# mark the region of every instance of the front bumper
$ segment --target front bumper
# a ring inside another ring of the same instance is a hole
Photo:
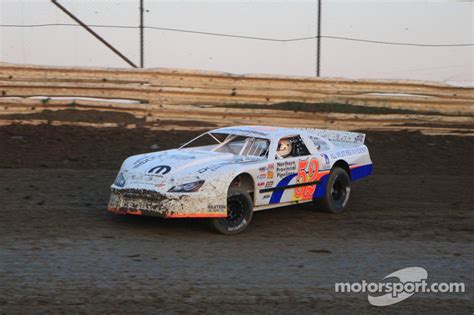
[[[137,215],[156,216],[166,218],[193,218],[227,217],[226,205],[215,204],[210,202],[206,194],[200,193],[174,194],[162,193],[145,189],[120,189],[112,188],[108,208],[109,211],[119,214],[130,214]]]

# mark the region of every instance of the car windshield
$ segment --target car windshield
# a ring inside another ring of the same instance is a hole
[[[226,153],[242,156],[246,156],[267,157],[270,141],[267,139],[245,136],[219,133],[206,133],[198,137],[183,145],[180,149],[195,149]]]

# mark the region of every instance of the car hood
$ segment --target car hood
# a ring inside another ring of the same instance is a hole
[[[178,182],[180,178],[191,176],[195,178],[207,177],[210,169],[214,171],[223,166],[251,162],[258,161],[262,158],[254,157],[246,157],[238,156],[227,153],[222,153],[202,150],[178,149],[157,152],[134,156],[126,160],[122,169],[127,175],[141,180],[160,180],[171,179]]]

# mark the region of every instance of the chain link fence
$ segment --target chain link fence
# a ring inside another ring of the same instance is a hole
[[[316,76],[316,62],[318,1],[294,2],[176,2],[163,2],[143,0],[144,27],[143,58],[144,66],[150,68],[161,67],[223,71],[235,73],[258,73],[309,76]],[[321,76],[358,78],[422,79],[466,84],[473,83],[474,64],[473,59],[472,3],[446,3],[442,4],[412,3],[358,3],[322,1]],[[0,26],[0,59],[4,62],[46,65],[104,67],[131,67],[50,1],[6,1],[0,2],[1,17]],[[62,0],[57,1],[136,65],[141,64],[140,21],[140,1],[81,1]],[[439,24],[438,15],[450,23]]]

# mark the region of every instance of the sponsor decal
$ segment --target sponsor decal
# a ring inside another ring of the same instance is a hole
[[[257,182],[257,187],[263,187],[265,184],[265,182],[259,182],[258,184]]]
[[[272,181],[268,181],[265,186],[267,188],[272,187],[274,182]]]
[[[267,174],[267,179],[273,179],[274,175],[274,172],[272,171],[268,171]]]
[[[287,176],[296,172],[296,161],[285,161],[283,162],[279,162],[277,163],[276,174],[277,178],[283,178]]]
[[[153,156],[149,157],[145,156],[146,157],[141,158],[133,163],[133,168],[135,168],[135,169],[145,164],[158,158],[160,157],[158,156]]]
[[[362,134],[353,132],[338,131],[332,130],[325,130],[309,128],[296,128],[298,129],[307,131],[315,133],[320,137],[326,138],[327,140],[339,142],[358,143],[363,143],[366,135]]]
[[[357,143],[363,143],[365,139],[364,135],[363,134],[359,134],[355,137],[354,141]]]
[[[330,162],[329,158],[327,154],[323,154],[325,159],[325,163],[328,164],[330,164]]]
[[[274,169],[274,163],[269,164],[267,165],[267,169],[270,171],[273,171]]]
[[[216,164],[218,165],[209,166],[202,168],[198,170],[196,171],[201,174],[206,172],[209,171],[214,171],[224,166],[226,164]]]
[[[167,159],[185,160],[196,159],[196,156],[185,154],[169,154],[169,152],[166,156],[166,160]]]
[[[257,177],[257,179],[266,179],[267,178],[267,174],[265,173],[261,174],[260,173]]]
[[[329,166],[330,164],[330,160],[328,155],[323,153],[320,154],[320,155],[324,160],[324,161],[323,165],[325,166]]]
[[[271,195],[269,194],[265,194],[267,195],[263,195],[262,198],[263,199],[269,199]]]
[[[171,168],[170,166],[166,165],[159,165],[154,167],[149,170],[148,171],[149,174],[162,175],[164,175],[170,172]]]
[[[220,212],[225,210],[226,209],[226,205],[218,204],[216,205],[208,205],[208,210],[215,212]]]
[[[333,153],[329,154],[332,159],[335,159],[353,155],[367,153],[368,151],[369,150],[365,147],[359,147],[361,148],[349,149]]]
[[[266,172],[267,168],[264,166],[265,167],[260,167],[259,170],[260,173]]]

